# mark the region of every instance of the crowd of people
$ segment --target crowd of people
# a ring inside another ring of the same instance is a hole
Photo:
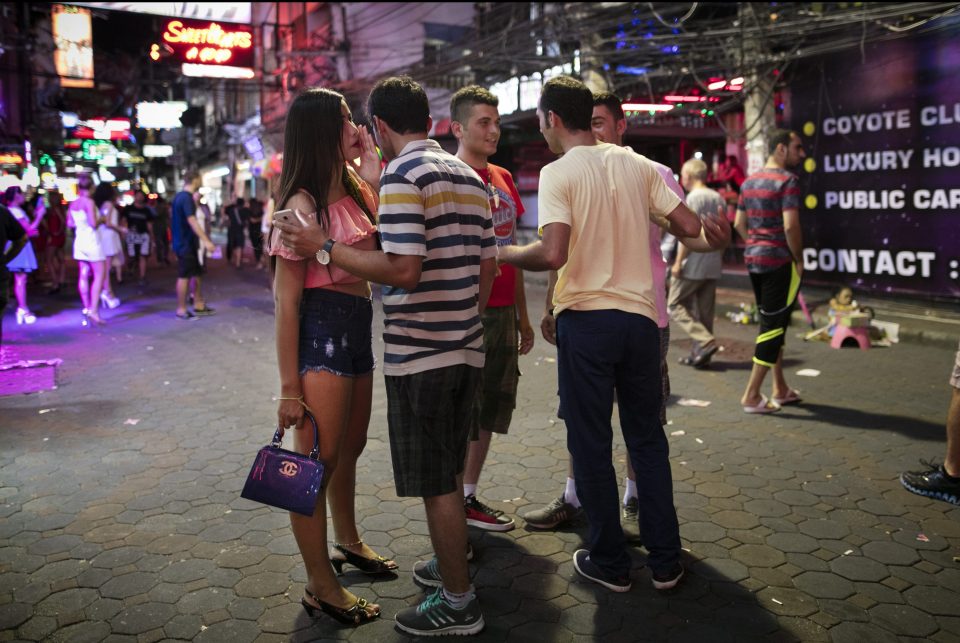
[[[590,528],[584,547],[571,554],[577,574],[614,592],[630,591],[633,581],[623,524],[636,526],[655,590],[670,590],[684,577],[665,426],[670,377],[666,360],[671,317],[694,342],[681,363],[704,369],[718,349],[712,318],[720,262],[735,229],[746,242],[745,258],[761,317],[752,370],[740,403],[745,414],[769,414],[802,400],[786,382],[781,368],[784,338],[802,273],[797,177],[790,171],[804,159],[803,141],[792,131],[769,131],[767,165],[749,177],[724,170],[739,190],[734,225],[728,219],[728,199],[707,186],[708,166],[697,158],[683,163],[679,185],[670,170],[622,145],[627,123],[618,96],[592,92],[575,78],[559,76],[543,84],[537,110],[540,132],[558,159],[541,170],[538,198],[540,239],[520,247],[515,233],[524,209],[510,172],[489,162],[500,140],[498,99],[486,89],[472,85],[454,93],[449,106],[457,151],[451,155],[430,138],[430,107],[424,88],[405,76],[379,80],[366,100],[371,129],[359,125],[339,93],[320,88],[304,91],[290,105],[285,126],[284,157],[272,217],[240,198],[226,208],[230,261],[237,268],[245,231],[273,265],[279,386],[277,421],[282,432],[293,429],[294,450],[306,454],[315,446],[309,414],[317,427],[325,478],[312,516],[290,513],[291,527],[307,573],[301,605],[309,616],[324,614],[353,627],[378,619],[382,608],[349,591],[338,579],[347,565],[369,575],[391,575],[398,567],[365,542],[355,520],[356,465],[366,445],[373,393],[372,283],[382,284],[388,431],[397,496],[422,498],[435,557],[414,564],[413,579],[430,591],[421,603],[394,615],[399,629],[413,635],[476,634],[485,620],[466,564],[473,557],[467,527],[509,532],[516,521],[478,498],[483,466],[494,434],[507,435],[518,395],[520,357],[535,345],[534,327],[528,316],[523,271],[550,272],[539,332],[558,353],[559,415],[566,425],[571,474],[557,500],[522,517],[530,527],[543,530],[586,518]],[[111,187],[81,176],[78,198],[56,217],[75,229],[74,256],[80,263],[80,294],[86,320],[101,324],[100,307],[116,300],[109,282],[113,258],[127,250],[143,280],[158,218],[140,194],[121,212]],[[176,317],[187,320],[214,313],[201,295],[205,253],[213,250],[197,195],[199,176],[189,171],[170,207],[169,227],[178,265]],[[24,232],[0,224],[9,264],[17,275],[38,268],[34,252],[24,241],[45,217],[23,211],[24,196],[8,189],[2,200]],[[906,488],[936,497],[930,486],[956,483],[955,439],[948,468],[903,475]],[[627,453],[625,492],[621,497],[612,456],[612,414],[616,403]],[[680,243],[669,265],[660,250],[668,233]],[[16,288],[19,323],[27,323],[29,309]],[[771,396],[760,393],[768,371],[774,370]],[[62,262],[48,267],[51,276],[62,272]],[[334,534],[327,538],[327,504]]]
[[[540,332],[559,347],[560,415],[567,424],[577,508],[590,520],[589,546],[573,555],[578,573],[617,592],[631,588],[612,461],[610,418],[616,391],[635,483],[632,498],[657,589],[673,588],[684,574],[663,422],[666,316],[665,265],[659,252],[660,230],[669,231],[696,252],[722,250],[731,232],[723,212],[700,216],[684,205],[679,187],[670,189],[656,164],[622,146],[623,112],[616,96],[596,96],[574,78],[558,77],[545,84],[538,111],[543,136],[561,159],[543,168],[538,196],[543,239],[525,248],[516,245],[516,225],[524,210],[510,173],[487,160],[496,152],[500,129],[497,98],[476,85],[458,91],[451,100],[452,130],[459,147],[453,156],[427,137],[432,125],[425,90],[407,77],[383,79],[372,89],[367,106],[373,136],[356,124],[342,96],[326,89],[308,90],[291,104],[286,128],[285,157],[268,253],[276,258],[277,358],[280,374],[278,425],[285,429],[302,427],[304,414],[316,408],[322,456],[328,467],[328,484],[312,518],[291,514],[292,525],[308,574],[302,606],[311,615],[321,611],[354,626],[377,619],[381,608],[346,590],[334,576],[347,562],[371,574],[388,574],[396,567],[364,543],[354,523],[351,497],[369,420],[373,359],[369,282],[382,283],[385,320],[383,368],[388,398],[388,427],[397,495],[423,498],[434,557],[414,565],[414,580],[432,590],[422,603],[395,614],[398,628],[413,635],[472,634],[483,629],[483,616],[466,565],[473,552],[467,540],[467,525],[494,531],[514,529],[514,520],[477,499],[478,484],[493,433],[507,433],[516,401],[519,356],[533,348],[534,332],[527,314],[522,270],[554,270]],[[336,544],[326,552],[326,503],[329,499]],[[304,453],[313,446],[308,431],[295,431],[294,447]],[[611,127],[607,134],[597,110],[607,110]],[[375,144],[381,149],[387,166],[381,168]]]

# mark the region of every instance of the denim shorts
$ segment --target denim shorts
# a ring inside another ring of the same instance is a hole
[[[369,299],[321,288],[308,288],[303,291],[300,307],[300,326],[298,368],[301,376],[310,371],[325,371],[341,376],[356,377],[368,374],[374,370],[375,364],[372,348],[372,303]]]

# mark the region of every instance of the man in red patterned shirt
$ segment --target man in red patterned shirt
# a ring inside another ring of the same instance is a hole
[[[756,344],[751,375],[741,400],[744,413],[767,414],[779,411],[782,405],[800,402],[799,395],[788,386],[782,370],[782,354],[786,329],[799,288],[802,271],[802,234],[799,218],[800,193],[797,176],[791,172],[805,157],[802,141],[795,132],[777,129],[768,135],[768,158],[764,167],[742,183],[734,227],[746,241],[744,256],[755,294],[760,320],[760,329]],[[774,374],[772,400],[761,394],[760,390],[767,373],[772,367]]]

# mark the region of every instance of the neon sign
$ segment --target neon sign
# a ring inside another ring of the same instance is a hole
[[[254,67],[254,35],[252,29],[246,25],[213,22],[176,18],[168,21],[161,35],[163,45],[153,45],[151,56],[155,61],[164,56],[160,49],[167,51],[172,50],[172,57],[179,63],[216,66],[221,65],[248,68]]]

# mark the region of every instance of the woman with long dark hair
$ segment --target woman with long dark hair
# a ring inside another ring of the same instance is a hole
[[[93,194],[93,200],[97,209],[100,223],[97,232],[104,255],[105,270],[101,298],[101,303],[112,309],[118,307],[121,303],[114,293],[111,277],[111,271],[114,266],[118,255],[122,263],[123,255],[123,249],[121,241],[123,231],[119,228],[119,213],[115,204],[117,193],[112,184],[105,181],[97,185]],[[121,273],[118,268],[118,282],[121,281]]]
[[[355,519],[356,462],[365,445],[371,409],[373,358],[371,333],[372,311],[369,283],[321,261],[323,256],[303,258],[282,247],[276,230],[272,233],[268,250],[275,258],[276,347],[281,387],[277,419],[282,428],[296,427],[294,446],[299,453],[308,453],[313,445],[312,424],[303,421],[304,409],[313,410],[319,429],[320,456],[327,468],[324,485],[312,517],[291,513],[292,528],[306,568],[307,582],[302,603],[309,616],[319,609],[343,623],[357,626],[379,617],[380,607],[355,596],[340,585],[330,564],[341,574],[346,562],[369,574],[392,573],[397,564],[378,555],[359,537]],[[276,200],[277,210],[291,210],[299,217],[315,218],[337,242],[369,249],[376,248],[376,213],[380,165],[373,141],[367,130],[357,127],[341,94],[320,88],[307,90],[291,103],[286,122],[283,165]],[[326,550],[326,500],[330,505],[335,541],[332,557]],[[359,157],[359,175],[352,162]]]
[[[16,319],[18,325],[35,323],[37,318],[30,310],[27,303],[27,283],[29,274],[37,269],[38,265],[32,244],[30,239],[37,236],[37,222],[30,219],[23,208],[25,201],[23,193],[19,186],[9,186],[0,197],[0,203],[6,206],[23,228],[28,238],[26,243],[17,256],[10,261],[6,267],[14,275],[14,291],[17,302]]]

